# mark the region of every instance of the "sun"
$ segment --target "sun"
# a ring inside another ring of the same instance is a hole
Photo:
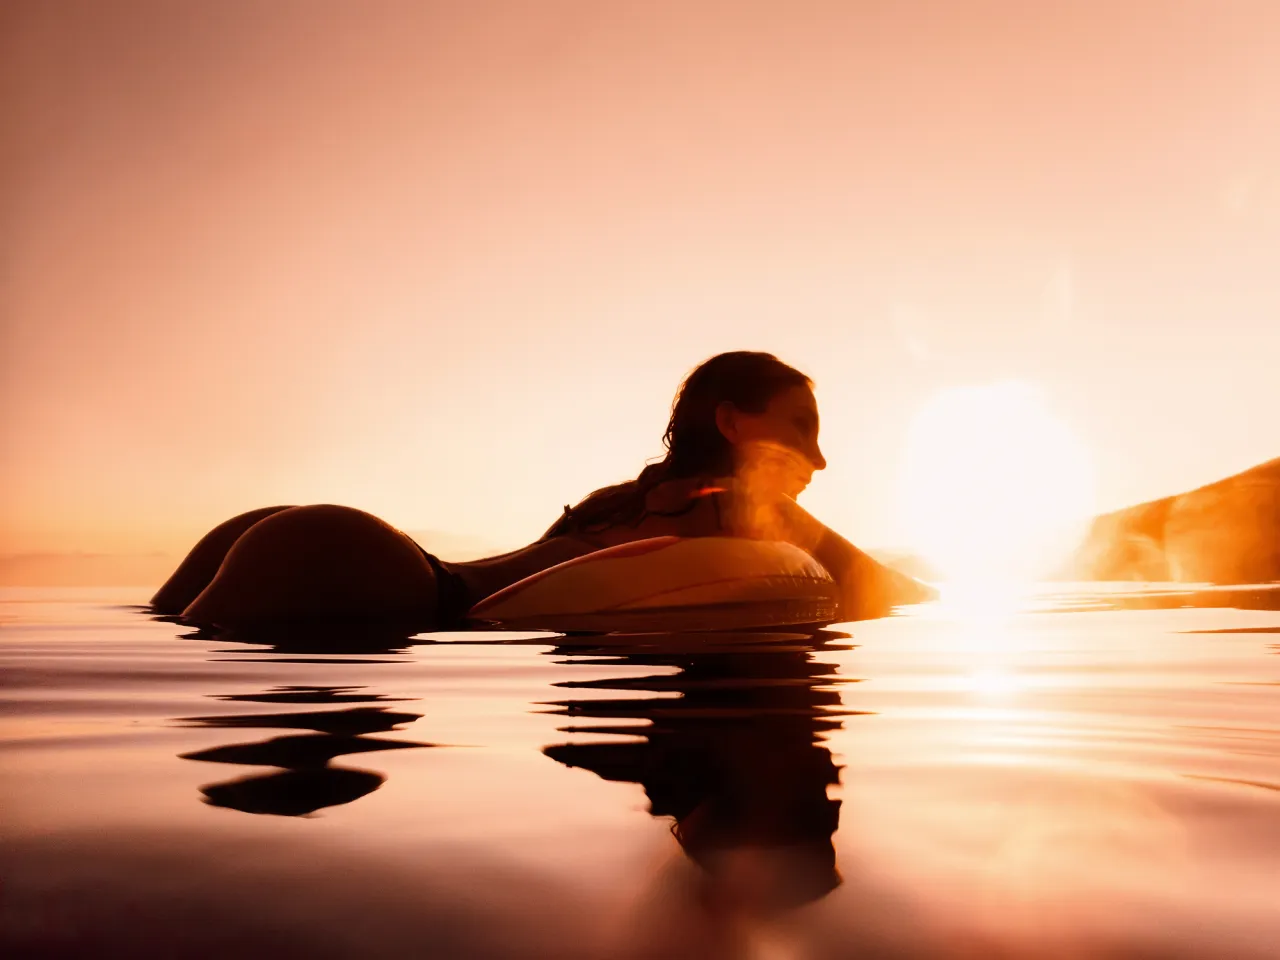
[[[908,433],[902,487],[903,521],[913,544],[951,583],[990,586],[1028,583],[1050,572],[1080,538],[1094,505],[1093,459],[1069,426],[1049,410],[1041,390],[1020,380],[942,390],[933,396],[916,415]]]

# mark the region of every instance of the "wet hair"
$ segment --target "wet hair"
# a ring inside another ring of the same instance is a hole
[[[776,395],[790,388],[813,386],[810,378],[767,352],[737,351],[714,355],[689,373],[676,393],[663,439],[666,454],[660,461],[647,465],[634,480],[595,491],[574,507],[566,506],[563,516],[544,534],[544,538],[572,533],[598,531],[622,524],[637,525],[648,512],[644,503],[650,490],[665,480],[725,476],[733,472],[732,446],[717,425],[716,412],[726,401],[742,412],[761,414]]]

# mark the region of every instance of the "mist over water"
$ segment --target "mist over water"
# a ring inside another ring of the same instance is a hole
[[[0,947],[8,956],[631,957],[1270,957],[1280,939],[1280,606],[1277,587],[1196,592],[1102,587],[1085,593],[1061,587],[1022,612],[980,617],[939,604],[887,619],[812,632],[584,637],[464,633],[364,639],[344,647],[238,642],[147,618],[131,591],[6,591],[0,611],[0,651],[6,679],[0,733],[4,817],[0,824]]]

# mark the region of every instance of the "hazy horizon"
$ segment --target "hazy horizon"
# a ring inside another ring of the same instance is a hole
[[[224,517],[268,503],[342,502],[401,526],[506,548],[541,534],[568,501],[633,475],[656,454],[675,385],[701,359],[727,349],[768,349],[815,377],[828,467],[803,500],[822,519],[863,546],[909,550],[927,491],[905,494],[912,430],[955,391],[1023,383],[1088,456],[1090,509],[1104,511],[1196,487],[1280,455],[1280,122],[1280,8],[1270,3],[641,3],[8,3],[0,13],[0,100],[7,118],[0,207],[0,554],[176,554]]]

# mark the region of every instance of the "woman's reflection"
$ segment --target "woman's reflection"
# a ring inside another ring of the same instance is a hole
[[[654,675],[558,684],[569,688],[626,691],[628,696],[605,699],[569,699],[553,703],[555,713],[605,722],[561,728],[568,732],[641,736],[643,741],[566,743],[545,747],[545,754],[568,766],[585,768],[608,780],[639,783],[648,795],[652,816],[674,818],[673,834],[706,881],[701,895],[711,904],[762,914],[819,899],[840,884],[832,841],[841,802],[827,797],[828,788],[839,782],[839,770],[821,739],[853,711],[842,709],[833,664],[813,658],[822,651],[849,649],[834,642],[848,635],[821,631],[809,634],[706,635],[701,637],[635,638],[631,646],[559,646],[552,652],[569,662],[664,668]],[[615,720],[648,721],[647,725],[607,723]]]
[[[280,736],[257,742],[233,744],[179,755],[182,759],[281,768],[278,772],[235,779],[202,786],[201,791],[207,803],[244,812],[302,817],[322,808],[349,803],[377,789],[386,780],[382,773],[329,765],[338,756],[384,750],[429,747],[430,743],[370,738],[367,734],[388,732],[419,718],[422,714],[393,711],[384,706],[357,706],[344,709],[184,718],[180,722],[206,727],[306,730],[310,733]],[[376,694],[363,693],[361,687],[318,687],[286,686],[255,694],[223,696],[218,699],[267,703],[326,704],[369,703],[389,699]]]
[[[378,772],[329,765],[333,759],[348,754],[435,746],[424,742],[369,738],[368,734],[389,732],[420,718],[421,714],[390,710],[385,706],[365,706],[336,709],[180,718],[179,722],[202,727],[253,728],[311,731],[248,743],[238,743],[179,755],[182,759],[280,768],[278,772],[228,780],[200,787],[206,803],[250,813],[305,817],[322,808],[349,803],[378,789],[386,779]],[[183,636],[190,639],[215,640],[238,645],[212,652],[245,654],[249,662],[377,663],[383,660],[336,659],[334,654],[391,655],[426,641],[396,623],[337,623],[274,624],[258,633],[197,631]],[[364,687],[287,685],[256,693],[214,696],[214,700],[335,707],[348,704],[377,704],[400,699],[367,692]],[[294,655],[288,658],[263,659],[261,653]]]

